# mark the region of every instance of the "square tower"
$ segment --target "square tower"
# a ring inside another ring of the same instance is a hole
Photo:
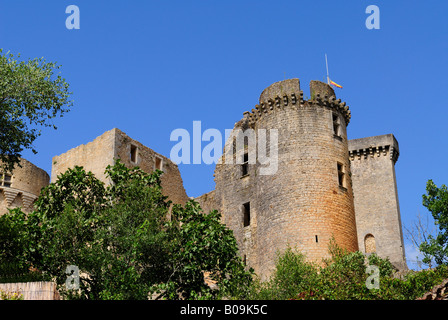
[[[400,212],[395,171],[395,164],[399,155],[398,142],[392,134],[349,140],[348,144],[351,167],[356,221],[358,237],[359,250],[364,253],[375,253],[382,257],[387,257],[399,270],[408,269],[406,265]]]
[[[105,174],[106,166],[114,164],[115,159],[119,159],[128,167],[138,166],[144,171],[149,173],[157,169],[163,171],[161,181],[164,195],[168,196],[173,203],[184,205],[189,199],[183,186],[183,182],[177,165],[168,158],[158,153],[126,135],[126,134],[119,129],[115,128],[106,132],[89,143],[74,148],[61,155],[53,157],[52,164],[51,182],[55,182],[58,175],[75,166],[81,166],[87,171],[91,171],[96,177],[107,185],[111,182]]]

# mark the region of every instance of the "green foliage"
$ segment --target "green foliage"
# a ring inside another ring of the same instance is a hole
[[[23,295],[19,292],[6,292],[2,290],[0,290],[0,300],[24,300]]]
[[[47,280],[47,277],[37,270],[31,269],[32,267],[28,260],[29,252],[28,221],[25,214],[18,208],[11,209],[5,214],[0,217],[0,283],[26,282],[39,281],[43,281]]]
[[[0,217],[0,262],[8,261],[10,263],[15,263],[23,267],[25,264],[25,251],[27,246],[25,233],[24,232],[24,226],[26,222],[25,214],[19,209],[8,210],[10,211]]]
[[[429,180],[426,187],[426,193],[423,197],[423,205],[430,211],[439,230],[438,234],[435,237],[429,234],[427,241],[421,242],[419,249],[425,256],[423,262],[427,264],[430,263],[432,258],[435,260],[436,264],[448,264],[448,189],[445,184],[438,188],[433,181]]]
[[[38,152],[33,148],[33,142],[41,133],[40,127],[56,127],[51,120],[57,116],[61,116],[68,111],[72,104],[69,100],[70,92],[68,92],[69,86],[63,78],[54,73],[61,67],[52,62],[46,62],[43,58],[26,61],[19,61],[10,53],[4,54],[0,48],[0,129],[0,159],[3,163],[3,170],[12,172],[15,165],[20,163],[21,152],[25,149],[31,149],[34,153]]]
[[[429,269],[416,272],[417,271],[411,271],[405,275],[402,279],[391,277],[380,277],[380,291],[377,298],[388,300],[413,300],[420,297],[425,293],[431,290],[436,285],[440,284],[444,279],[448,278],[448,267],[444,265],[441,265],[434,269]]]
[[[114,166],[110,166],[105,170],[113,184],[107,187],[89,172],[78,166],[58,176],[57,181],[44,188],[36,204],[36,210],[27,216],[18,209],[3,219],[9,223],[0,224],[0,237],[9,238],[0,248],[0,255],[13,257],[27,266],[32,266],[57,283],[59,292],[67,299],[147,299],[149,295],[157,291],[161,298],[208,299],[222,297],[243,297],[251,279],[251,273],[246,271],[237,253],[237,246],[233,233],[220,222],[220,215],[215,211],[208,214],[203,213],[198,204],[191,200],[185,207],[174,205],[171,212],[172,220],[168,219],[171,202],[163,195],[159,170],[149,174],[136,167],[130,169],[118,160]],[[77,266],[79,270],[79,291],[66,287],[68,266]],[[212,290],[204,281],[204,273],[209,274],[210,278],[218,285]]]
[[[32,256],[32,264],[54,277],[60,290],[67,298],[76,299],[147,299],[149,290],[152,284],[159,281],[166,261],[166,237],[163,226],[170,204],[162,194],[159,177],[160,172],[148,174],[138,168],[128,169],[118,160],[115,165],[107,168],[106,172],[115,184],[107,188],[91,173],[80,167],[76,167],[59,176],[57,181],[44,189],[36,204],[37,210],[29,216],[34,219],[34,226],[37,230],[32,242],[37,254]],[[66,269],[70,264],[80,268],[80,291],[65,290],[64,286],[67,278]]]
[[[417,272],[410,271],[402,279],[394,277],[395,269],[388,259],[383,259],[374,254],[366,256],[360,252],[348,252],[331,242],[329,248],[331,257],[323,261],[322,266],[306,261],[303,254],[290,248],[278,256],[275,270],[268,282],[255,281],[251,287],[249,299],[276,299],[283,300],[287,299],[328,300],[412,300],[421,296],[448,276],[448,267],[440,266],[436,269]],[[373,288],[369,289],[366,284],[370,275],[365,272],[368,265],[379,267],[379,289]]]
[[[238,248],[232,231],[222,224],[220,215],[215,209],[207,214],[203,213],[198,203],[190,200],[184,208],[178,205],[174,206],[172,212],[172,220],[168,225],[168,233],[173,246],[171,252],[169,278],[161,284],[155,287],[157,292],[163,292],[162,296],[171,299],[209,299],[223,297],[237,297],[242,298],[245,294],[244,290],[248,287],[251,281],[251,271],[246,272],[243,263],[237,254]],[[217,285],[217,289],[213,289],[204,282],[205,273]]]
[[[254,288],[252,288],[252,298],[264,300],[269,299],[277,299],[281,300],[292,299],[296,299],[299,294],[306,294],[312,297],[318,284],[318,266],[312,263],[306,262],[304,255],[298,251],[288,247],[283,254],[277,256],[276,268],[270,280],[266,282],[262,282],[259,280],[254,282]]]

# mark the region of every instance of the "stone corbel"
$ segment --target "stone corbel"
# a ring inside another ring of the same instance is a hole
[[[297,101],[297,99],[295,93],[292,93],[291,96],[291,100],[292,104],[294,104],[295,105]]]
[[[275,97],[275,105],[276,107],[280,107],[280,97],[276,96],[278,97]]]
[[[15,199],[19,193],[20,192],[14,189],[5,189],[7,188],[3,189],[4,194],[7,202],[7,205],[10,206]]]

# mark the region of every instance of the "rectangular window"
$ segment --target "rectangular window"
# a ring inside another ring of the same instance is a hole
[[[332,113],[333,126],[333,130],[334,134],[335,135],[340,137],[341,136],[340,127],[340,119],[337,113]]]
[[[250,202],[243,204],[243,223],[244,227],[246,227],[250,225]]]
[[[0,186],[9,187],[11,187],[12,177],[11,175],[7,174],[1,174],[0,172]]]
[[[242,171],[242,176],[248,175],[248,153],[244,153],[243,158]]]
[[[338,182],[340,187],[344,187],[345,189],[345,176],[343,164],[339,163],[337,163],[338,177]]]
[[[131,162],[136,163],[137,161],[137,147],[133,145],[131,145],[130,150],[130,158]]]
[[[162,158],[156,156],[155,159],[155,170],[162,170],[162,166],[163,160]]]
[[[243,176],[243,177],[249,174],[249,155],[248,153],[244,153],[243,158],[243,164],[241,166],[241,176]]]

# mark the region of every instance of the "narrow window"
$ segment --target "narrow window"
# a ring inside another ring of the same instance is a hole
[[[11,187],[12,176],[8,174],[0,174],[0,186],[9,187]]]
[[[11,179],[12,181],[11,177],[12,179],[11,175],[5,174],[4,176],[4,180],[3,185],[6,187],[11,187]]]
[[[343,167],[343,164],[339,163],[337,163],[338,177],[338,182],[340,187],[345,187],[345,175]]]
[[[340,129],[340,119],[337,113],[332,113],[333,127],[333,129],[334,135],[339,136],[341,136]]]
[[[137,161],[137,147],[133,145],[131,145],[130,152],[130,158],[131,162],[132,162],[136,163]]]
[[[243,259],[243,265],[246,266],[247,264],[246,254],[245,256],[244,254]]]
[[[318,235],[315,235],[315,240],[317,244],[318,242]]]
[[[376,251],[375,237],[371,234],[367,234],[364,240],[365,248],[365,253],[375,253]]]
[[[242,172],[242,176],[248,175],[248,153],[244,153],[243,157]]]
[[[156,156],[155,161],[155,169],[158,170],[162,170],[162,162],[163,162],[162,158]]]
[[[243,223],[244,227],[246,227],[250,225],[250,202],[243,204]]]

